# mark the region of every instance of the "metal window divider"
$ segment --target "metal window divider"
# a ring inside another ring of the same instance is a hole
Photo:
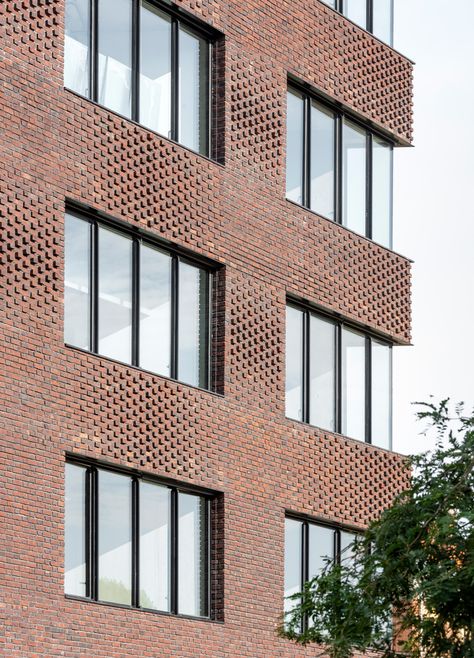
[[[372,392],[372,338],[366,334],[365,339],[365,442],[370,444],[372,441],[372,402],[371,398]]]
[[[175,488],[171,488],[171,512],[170,516],[171,526],[170,539],[171,543],[170,552],[171,557],[170,564],[171,568],[170,579],[171,588],[170,597],[170,612],[173,614],[178,614],[178,607],[179,603],[178,598],[178,543],[179,539],[178,532],[178,507],[179,503],[178,498],[178,492]]]
[[[177,142],[179,141],[179,21],[174,17],[172,17],[171,28],[171,139]]]
[[[140,530],[139,523],[139,478],[135,476],[131,478],[132,496],[132,508],[131,512],[132,522],[132,539],[131,574],[132,578],[131,587],[131,605],[136,608],[140,608],[140,574],[139,537]]]
[[[133,238],[132,245],[132,329],[131,333],[132,335],[132,365],[139,367],[140,357],[140,254],[141,242],[139,238]]]
[[[133,120],[139,123],[140,117],[140,77],[139,73],[140,65],[140,12],[141,0],[133,0],[132,9],[132,53],[131,62],[132,66],[131,75],[131,115]]]

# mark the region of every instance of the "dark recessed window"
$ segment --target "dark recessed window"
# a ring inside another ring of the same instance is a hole
[[[392,427],[391,397],[392,393],[392,345],[359,330],[304,307],[288,303],[286,313],[286,416],[291,418],[385,448],[391,449]]]
[[[64,332],[66,344],[86,350],[203,388],[210,388],[210,303],[212,272],[206,267],[188,258],[168,250],[149,239],[118,228],[110,223],[68,212],[65,221],[65,321]]]
[[[322,216],[335,221],[387,247],[392,247],[392,207],[393,145],[342,113],[324,104],[302,89],[290,86],[287,95],[287,128],[286,195],[288,199],[308,208]]]
[[[342,13],[348,18],[361,27],[373,33],[375,36],[389,45],[393,45],[393,37],[394,7],[393,0],[322,0],[324,3]]]
[[[65,32],[64,81],[66,87],[101,104],[125,117],[133,120],[204,155],[210,155],[211,74],[212,46],[215,36],[188,21],[160,2],[141,0],[66,0]]]
[[[65,593],[71,596],[151,610],[202,617],[209,617],[210,533],[210,496],[168,485],[152,479],[79,462],[66,463],[65,494]]]
[[[285,597],[284,606],[285,612],[289,612],[295,605],[294,601],[288,600],[287,597],[297,594],[302,591],[304,584],[318,575],[324,568],[328,561],[339,562],[350,559],[350,546],[357,535],[353,532],[296,518],[288,517],[285,520],[285,580],[284,593]],[[307,619],[302,621],[307,624]]]

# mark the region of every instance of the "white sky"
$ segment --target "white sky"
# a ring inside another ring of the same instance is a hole
[[[395,158],[394,249],[415,261],[413,272],[413,347],[394,349],[394,450],[405,453],[420,452],[432,443],[419,435],[422,425],[415,420],[411,401],[426,401],[432,395],[439,399],[446,397],[474,404],[474,292],[473,288],[474,214],[472,203],[474,187],[474,39],[472,32],[474,21],[474,0],[395,0],[395,48],[415,61],[415,122],[414,149],[396,149]]]

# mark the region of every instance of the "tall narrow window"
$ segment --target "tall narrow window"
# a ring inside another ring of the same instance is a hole
[[[209,388],[210,356],[210,313],[211,273],[207,268],[193,263],[130,231],[119,229],[94,218],[83,218],[69,212],[66,216],[65,245],[65,319],[64,334],[66,343],[129,364],[203,388]]]
[[[393,0],[373,0],[373,22],[372,31],[375,36],[386,43],[391,45],[393,41]]]
[[[66,0],[66,20],[64,82],[66,87],[95,101],[125,117],[133,120],[204,155],[210,155],[211,92],[210,61],[212,44],[218,35],[213,30],[190,23],[170,8],[157,6],[149,0],[102,0],[92,3],[88,0]],[[97,8],[91,14],[90,6]]]
[[[343,12],[345,16],[354,22],[362,28],[367,29],[367,0],[343,0]]]
[[[286,313],[286,351],[287,355],[286,362],[286,415],[297,420],[303,420],[303,328],[304,314],[299,310],[291,306],[287,306]]]
[[[354,124],[345,121],[343,131],[343,225],[363,235],[366,231],[366,165],[366,132]]]
[[[67,464],[65,478],[65,579],[64,584],[65,592],[71,595],[85,597],[86,593],[86,492],[86,485],[87,469],[81,466]]]
[[[287,306],[286,325],[286,414],[289,418],[305,422],[326,430],[342,433],[350,437],[382,447],[391,448],[391,345],[358,331],[302,305],[298,308],[292,300]]]
[[[142,0],[140,10],[141,37],[140,48],[140,122],[145,126],[171,138],[171,81],[172,77],[171,56],[171,37],[172,25],[171,18],[146,0]]]
[[[334,221],[389,248],[392,244],[392,213],[393,145],[338,109],[331,106],[295,83],[288,88],[287,115],[287,148],[286,197],[326,218]]]
[[[375,241],[385,246],[390,247],[392,243],[392,205],[393,151],[392,147],[386,142],[374,136],[372,143],[372,236]]]
[[[90,236],[91,232],[89,222],[67,215],[65,223],[65,296],[64,334],[66,343],[72,344],[86,350],[90,349]]]
[[[365,423],[366,393],[365,367],[366,361],[366,337],[344,327],[342,337],[342,432],[352,438],[364,440],[366,433]]]
[[[204,616],[208,615],[207,602],[208,559],[207,552],[207,501],[200,496],[180,493],[178,499],[178,581],[179,613],[197,616]]]
[[[65,43],[64,66],[64,82],[65,86],[82,95],[86,96],[90,95],[90,84],[89,80],[90,66],[90,51],[89,44],[90,22],[90,0],[68,0],[66,4],[65,21]]]
[[[301,592],[303,581],[302,556],[302,548],[303,542],[302,531],[303,525],[301,521],[290,519],[285,519],[285,582],[284,586],[285,606],[285,611],[289,612],[297,603],[287,598]]]
[[[65,567],[64,588],[67,595],[132,607],[203,617],[209,617],[210,574],[210,495],[190,492],[124,471],[74,461],[66,463],[65,530]]]
[[[287,95],[287,129],[286,180],[286,195],[288,199],[297,203],[303,204],[303,167],[304,145],[304,107],[303,98],[297,93],[289,91]]]

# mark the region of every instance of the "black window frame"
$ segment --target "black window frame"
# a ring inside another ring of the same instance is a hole
[[[301,566],[300,591],[302,593],[305,583],[309,582],[309,556],[310,552],[309,539],[309,526],[315,526],[331,530],[333,533],[333,554],[332,558],[333,564],[340,564],[342,552],[341,549],[341,533],[346,532],[355,535],[362,535],[363,531],[359,528],[353,527],[311,517],[307,515],[287,511],[285,514],[285,524],[287,520],[297,521],[302,524],[301,529]],[[302,630],[308,629],[308,618],[306,614],[302,620]]]
[[[177,483],[169,479],[157,477],[129,468],[120,467],[112,464],[68,454],[64,463],[86,468],[85,499],[85,510],[86,597],[65,593],[65,598],[96,603],[127,609],[137,609],[162,615],[169,615],[202,620],[213,620],[212,593],[212,564],[214,560],[212,537],[214,523],[213,504],[217,496],[216,492],[203,488]],[[131,568],[131,605],[101,600],[98,596],[98,565],[99,561],[98,542],[98,471],[105,471],[130,477],[131,483],[131,509],[132,513],[131,524],[132,533]],[[170,492],[170,610],[161,610],[140,606],[139,564],[140,556],[140,527],[139,482],[147,482],[168,488]],[[206,502],[206,518],[205,525],[206,547],[206,580],[205,615],[192,615],[179,612],[178,587],[178,545],[179,540],[178,495],[181,493],[201,496]]]
[[[302,420],[286,416],[290,420],[297,422],[302,422],[313,427],[319,427],[310,423],[310,320],[312,315],[333,323],[335,330],[335,389],[334,393],[335,405],[335,429],[319,428],[325,431],[343,435],[342,428],[343,415],[342,411],[343,393],[342,386],[343,382],[342,371],[343,364],[342,353],[342,337],[344,328],[363,336],[365,340],[365,436],[363,440],[348,436],[346,437],[372,445],[372,343],[374,342],[382,344],[390,349],[390,401],[389,416],[390,428],[389,447],[384,449],[393,450],[393,343],[386,339],[357,325],[311,305],[288,297],[284,308],[290,307],[303,313],[302,332],[303,349],[302,354]],[[285,358],[288,358],[288,351],[286,347]]]
[[[344,5],[346,0],[334,0],[335,7],[332,7],[322,0],[321,1],[322,3],[341,14],[350,21],[362,29],[372,34],[377,39],[391,48],[393,48],[394,36],[394,0],[391,0],[391,29],[389,42],[386,42],[382,39],[373,33],[373,29],[374,25],[373,21],[374,13],[374,2],[377,0],[365,0],[366,6],[366,27],[360,26],[345,15],[344,10]]]
[[[303,102],[303,143],[302,156],[303,160],[302,193],[303,202],[300,204],[286,197],[286,176],[285,180],[285,197],[288,201],[306,209],[353,232],[351,228],[343,225],[343,133],[344,123],[348,122],[363,130],[366,137],[366,157],[365,186],[366,208],[364,237],[375,242],[373,235],[373,203],[373,175],[372,158],[374,137],[386,143],[392,149],[391,166],[390,210],[389,245],[379,245],[393,251],[393,187],[394,159],[393,152],[396,144],[393,139],[359,118],[339,104],[333,103],[308,85],[292,77],[288,77],[287,88],[287,93],[293,93],[301,97]],[[334,219],[322,215],[311,208],[311,106],[313,102],[334,114]],[[288,112],[285,118],[288,122]]]
[[[64,213],[89,223],[90,237],[89,272],[90,287],[89,298],[89,350],[64,341],[66,347],[76,349],[115,362],[121,363],[158,376],[173,380],[182,384],[210,392],[217,392],[213,375],[215,368],[215,361],[213,334],[213,317],[215,290],[215,278],[221,265],[170,244],[138,228],[96,212],[86,210],[74,203],[68,202]],[[124,362],[102,354],[98,349],[99,260],[98,247],[98,234],[100,226],[132,240],[132,265],[131,284],[132,292],[131,357],[130,362]],[[168,254],[171,259],[171,339],[170,374],[166,376],[139,366],[140,346],[140,325],[139,320],[140,298],[140,244],[154,248]],[[179,324],[179,262],[201,268],[206,271],[208,288],[206,348],[205,352],[206,364],[204,375],[204,381],[202,385],[191,384],[179,379],[178,364],[179,342],[178,338]]]
[[[155,133],[207,158],[212,158],[214,137],[212,128],[214,124],[214,86],[213,73],[216,45],[222,34],[217,30],[180,8],[164,0],[145,0],[169,17],[171,21],[171,99],[170,135],[164,135],[140,123],[140,14],[141,0],[132,0],[131,69],[131,101],[130,116],[119,115]],[[181,144],[178,133],[179,125],[179,31],[181,25],[189,31],[208,41],[208,65],[207,122],[206,151],[201,152]],[[88,46],[89,50],[89,60],[88,83],[89,95],[84,97],[116,114],[117,112],[100,103],[99,98],[99,77],[98,0],[88,0],[90,21]],[[72,93],[79,93],[72,89]]]

